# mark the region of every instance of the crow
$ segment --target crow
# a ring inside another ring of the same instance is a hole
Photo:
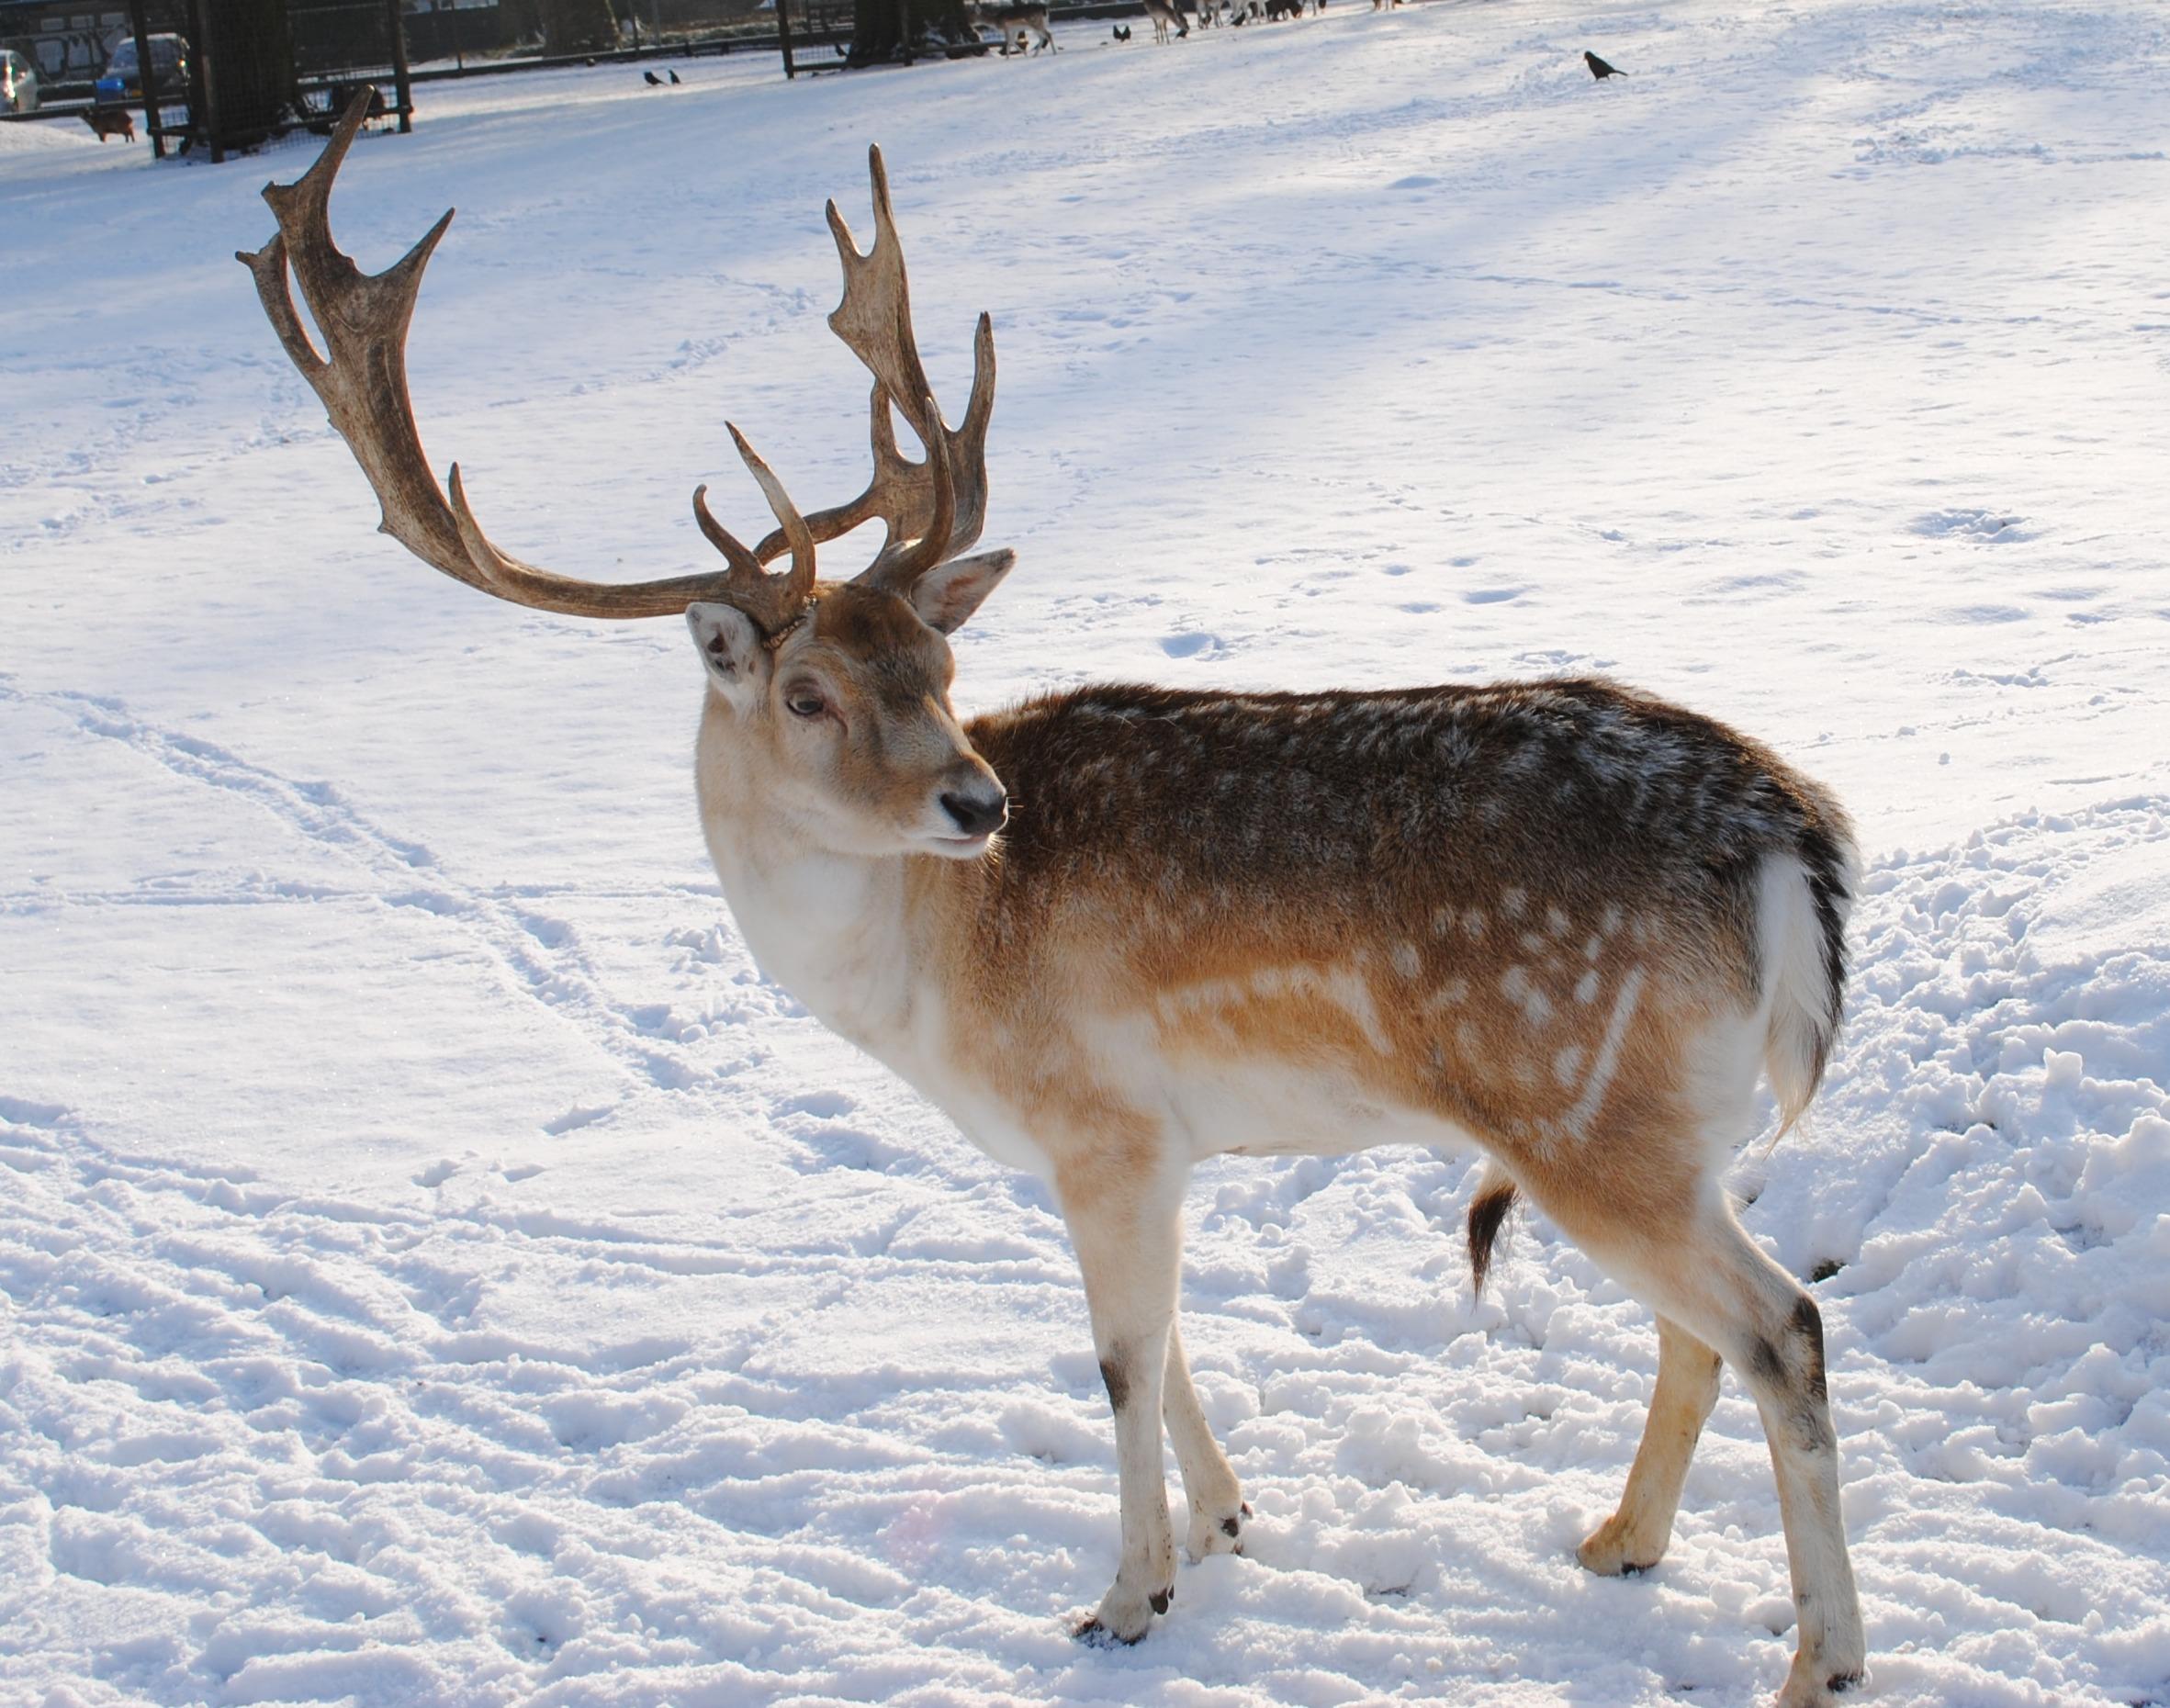
[[[667,75],[669,82],[672,84],[680,84],[681,81],[675,70],[667,70]]]
[[[662,80],[656,75],[652,71],[644,71],[643,74],[646,83],[651,86],[662,86]]]
[[[1606,62],[1593,52],[1586,51],[1583,56],[1594,78],[1601,82],[1610,76],[1628,74]]]

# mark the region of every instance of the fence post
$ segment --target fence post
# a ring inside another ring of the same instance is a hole
[[[192,140],[208,140],[212,164],[223,163],[225,153],[217,92],[218,72],[215,57],[219,48],[212,44],[201,0],[189,0],[187,17],[192,48],[188,85]],[[147,99],[152,82],[147,74],[145,84]]]
[[[130,0],[130,21],[137,48],[139,75],[141,80],[147,129],[155,158],[163,160],[165,153],[164,135],[152,84],[152,63],[150,48],[150,35],[144,0]],[[126,108],[125,90],[122,105]]]
[[[401,134],[411,133],[411,85],[409,62],[403,30],[400,0],[386,0],[391,45],[399,127]]]
[[[795,74],[793,43],[789,26],[788,10],[791,0],[775,0],[778,21],[779,42],[787,80],[793,79]],[[141,0],[136,0],[140,7]]]

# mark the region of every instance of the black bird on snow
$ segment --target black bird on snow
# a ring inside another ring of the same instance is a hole
[[[652,71],[644,71],[643,74],[646,83],[651,86],[662,86],[662,80],[656,75]]]
[[[1586,51],[1583,56],[1594,78],[1601,82],[1609,77],[1628,74],[1611,64],[1593,52]]]
[[[672,84],[680,84],[681,81],[675,70],[667,70],[668,80]]]

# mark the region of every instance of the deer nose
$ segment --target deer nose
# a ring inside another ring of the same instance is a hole
[[[939,796],[940,803],[964,836],[971,837],[991,834],[1001,827],[1006,818],[1006,800],[999,792],[989,797],[946,792]]]

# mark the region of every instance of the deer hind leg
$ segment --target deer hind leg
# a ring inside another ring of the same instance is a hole
[[[1125,1186],[1095,1180],[1074,1193],[1057,1179],[1066,1221],[1081,1266],[1096,1348],[1115,1418],[1122,1547],[1117,1577],[1094,1615],[1078,1627],[1077,1635],[1091,1641],[1137,1642],[1174,1601],[1175,1547],[1164,1468],[1163,1402],[1179,1281],[1179,1185],[1172,1200],[1165,1193],[1126,1191]],[[1190,1390],[1186,1365],[1183,1390]]]
[[[1196,1561],[1215,1553],[1241,1553],[1242,1522],[1251,1511],[1242,1497],[1241,1485],[1207,1421],[1193,1385],[1177,1323],[1172,1320],[1168,1335],[1164,1413],[1183,1480],[1188,1509],[1186,1552]]]
[[[1865,1669],[1865,1641],[1840,1511],[1836,1440],[1827,1402],[1820,1313],[1812,1298],[1749,1240],[1719,1194],[1713,1189],[1664,1234],[1625,1235],[1617,1221],[1595,1227],[1587,1198],[1557,1220],[1645,1303],[1730,1363],[1758,1404],[1773,1465],[1796,1610],[1797,1650],[1777,1708],[1829,1708],[1837,1693],[1860,1681]],[[1644,1466],[1639,1454],[1629,1491]]]
[[[1699,1435],[1719,1395],[1720,1355],[1673,1320],[1658,1317],[1659,1363],[1648,1416],[1617,1511],[1580,1545],[1577,1557],[1585,1568],[1605,1576],[1646,1570],[1657,1564],[1667,1549],[1685,1479]]]

